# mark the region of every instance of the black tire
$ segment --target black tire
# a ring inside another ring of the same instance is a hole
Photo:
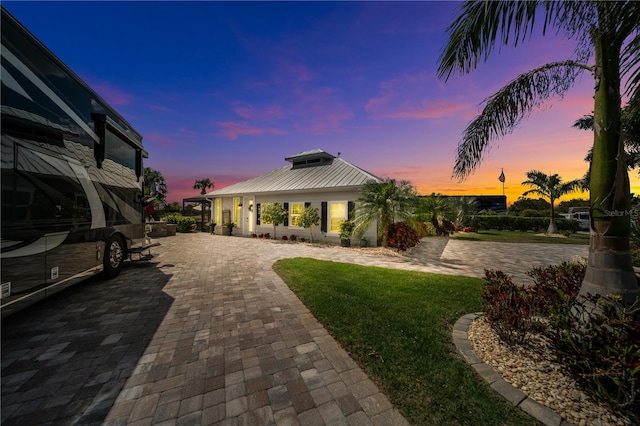
[[[105,248],[105,252],[103,261],[104,265],[103,273],[106,278],[112,278],[118,275],[122,268],[125,258],[124,259],[125,251],[123,241],[121,237],[116,235],[111,237]]]

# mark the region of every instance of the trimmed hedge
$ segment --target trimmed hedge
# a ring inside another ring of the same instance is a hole
[[[472,217],[469,225],[479,230],[488,230],[492,229],[497,230],[522,231],[546,231],[549,224],[549,218],[535,217],[524,217],[505,215],[476,215]],[[573,219],[560,218],[556,218],[555,221],[559,231],[568,231],[574,233],[580,229],[580,225],[578,221]]]
[[[176,224],[176,231],[182,233],[188,233],[192,231],[193,227],[196,223],[196,220],[192,217],[184,216],[176,214],[174,215],[168,215],[163,218],[164,221],[169,224]]]

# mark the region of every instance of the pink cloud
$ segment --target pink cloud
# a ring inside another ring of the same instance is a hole
[[[324,134],[338,130],[343,123],[353,118],[353,112],[342,99],[332,88],[326,87],[320,88],[298,88],[293,92],[298,99],[291,111],[290,114],[299,118],[295,125],[299,130],[309,132],[312,134]]]
[[[167,203],[178,202],[182,205],[182,199],[200,195],[200,190],[194,190],[193,185],[196,180],[207,178],[214,182],[214,189],[207,189],[207,193],[216,189],[220,189],[235,183],[246,180],[256,176],[251,174],[227,175],[209,175],[207,171],[199,175],[192,174],[188,177],[181,174],[173,174],[165,175],[165,180],[168,190],[167,199]]]
[[[275,91],[281,100],[281,104],[273,104],[260,107],[246,102],[236,102],[233,106],[234,113],[249,122],[254,121],[267,121],[283,119],[292,117],[294,121],[293,127],[300,133],[308,133],[316,135],[337,131],[343,123],[353,118],[354,114],[344,100],[333,88],[314,85],[316,74],[305,65],[291,62],[288,58],[275,58],[277,65],[270,80],[261,82],[251,81],[245,83],[256,91],[268,90],[271,97]],[[232,124],[235,136],[235,128],[238,124],[242,124],[242,131],[245,132],[244,127],[250,127],[246,122]],[[262,128],[251,129],[251,134],[266,133]]]
[[[364,109],[376,118],[395,119],[430,119],[446,117],[458,113],[466,114],[471,107],[466,103],[454,101],[450,99],[435,100],[427,99],[428,94],[427,87],[434,87],[434,78],[424,73],[420,73],[412,75],[405,75],[380,83],[379,96],[371,98],[365,105]]]
[[[198,132],[191,130],[185,127],[180,127],[179,130],[180,132],[191,135],[197,135],[198,133]]]
[[[148,105],[148,108],[159,111],[172,113],[176,112],[176,110],[160,105],[154,104]]]
[[[386,118],[399,119],[429,119],[440,118],[468,110],[469,106],[466,104],[444,101],[431,102],[427,100],[423,100],[421,105],[405,105],[402,109],[395,111],[391,111],[386,114]]]
[[[147,140],[153,141],[154,142],[162,146],[179,146],[185,144],[181,141],[179,141],[174,139],[168,138],[162,135],[156,134],[147,134],[143,137]]]
[[[105,82],[101,82],[99,83],[92,83],[91,87],[111,105],[125,105],[130,104],[135,95],[126,93],[116,88]]]
[[[310,81],[315,77],[313,73],[309,71],[309,69],[303,65],[299,64],[295,64],[287,63],[285,66],[285,70],[287,75],[294,78],[297,81]]]
[[[236,140],[241,135],[256,136],[264,134],[277,135],[286,134],[286,131],[274,128],[252,127],[246,122],[219,122],[218,124],[223,130],[216,135],[225,137],[231,140]]]
[[[285,114],[281,105],[275,105],[267,106],[261,109],[247,102],[236,102],[233,107],[233,111],[239,116],[245,119],[261,121],[266,121],[285,118]]]

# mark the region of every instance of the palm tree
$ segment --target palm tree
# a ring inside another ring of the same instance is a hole
[[[566,194],[582,188],[578,179],[563,183],[561,178],[558,174],[548,175],[542,172],[535,170],[526,172],[527,180],[521,183],[534,188],[526,191],[521,195],[524,197],[534,194],[549,198],[551,206],[550,211],[550,222],[547,230],[547,234],[557,234],[558,230],[555,221],[554,204],[557,199]]]
[[[463,226],[467,225],[467,221],[469,217],[475,214],[478,210],[478,200],[474,197],[460,196],[451,198],[451,203],[453,208],[454,214],[454,224],[457,230]]]
[[[166,198],[168,191],[166,183],[164,178],[161,172],[155,170],[145,166],[144,171],[144,195],[150,195],[151,188],[150,187],[151,182],[155,182],[156,186],[156,190],[155,199],[158,202],[154,204],[166,205]]]
[[[640,165],[640,91],[636,91],[633,98],[629,102],[621,111],[621,119],[620,138],[624,146],[627,165],[629,170],[636,168]],[[593,131],[593,115],[585,115],[574,122],[573,127],[579,129]],[[589,187],[590,173],[588,170],[582,179],[582,186],[586,191]],[[590,163],[592,159],[592,149],[590,149],[584,160]]]
[[[381,246],[387,247],[389,225],[398,220],[409,220],[413,212],[417,197],[416,189],[406,181],[401,181],[397,183],[395,179],[388,178],[382,181],[376,181],[372,180],[366,183],[360,191],[360,196],[355,205],[355,227],[353,233],[357,238],[362,238],[373,221],[377,221],[378,227],[378,235],[381,239]]]
[[[640,295],[640,288],[633,269],[629,247],[630,223],[630,188],[623,146],[620,137],[621,105],[621,77],[627,81],[624,94],[633,98],[640,84],[640,1],[566,1],[534,0],[521,2],[470,0],[461,5],[460,15],[448,28],[449,40],[439,61],[438,76],[446,80],[454,73],[466,74],[473,70],[481,59],[487,59],[496,44],[516,46],[525,40],[538,28],[536,19],[542,14],[542,32],[552,25],[576,41],[576,59],[546,64],[519,76],[486,100],[482,113],[469,124],[457,149],[453,175],[462,180],[478,166],[491,141],[507,134],[536,107],[553,96],[564,94],[585,70],[593,75],[595,88],[594,105],[594,142],[590,173],[591,240],[587,270],[581,289],[582,293],[617,293],[630,300]]]
[[[416,211],[417,215],[420,220],[429,221],[434,227],[439,235],[444,234],[449,235],[449,231],[445,229],[445,221],[452,220],[455,218],[456,214],[454,206],[451,199],[440,195],[431,193],[431,195],[419,198],[418,206]]]
[[[206,193],[206,189],[214,187],[214,183],[209,180],[211,179],[207,178],[204,178],[206,179],[196,180],[194,184],[193,189],[200,189],[201,191],[201,195],[205,195]]]

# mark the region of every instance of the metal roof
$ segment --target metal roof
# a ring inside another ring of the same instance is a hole
[[[273,193],[295,191],[301,191],[329,189],[345,189],[356,188],[371,180],[380,181],[380,178],[340,158],[334,158],[332,161],[310,167],[296,168],[289,165],[254,178],[241,182],[207,193],[205,197],[212,198],[223,196],[264,193]],[[322,151],[313,151],[317,154],[327,155]]]
[[[313,158],[326,159],[332,159],[336,157],[330,154],[329,154],[322,150],[318,149],[314,149],[308,151],[302,152],[285,158],[285,162],[286,161],[292,162],[302,160]]]

